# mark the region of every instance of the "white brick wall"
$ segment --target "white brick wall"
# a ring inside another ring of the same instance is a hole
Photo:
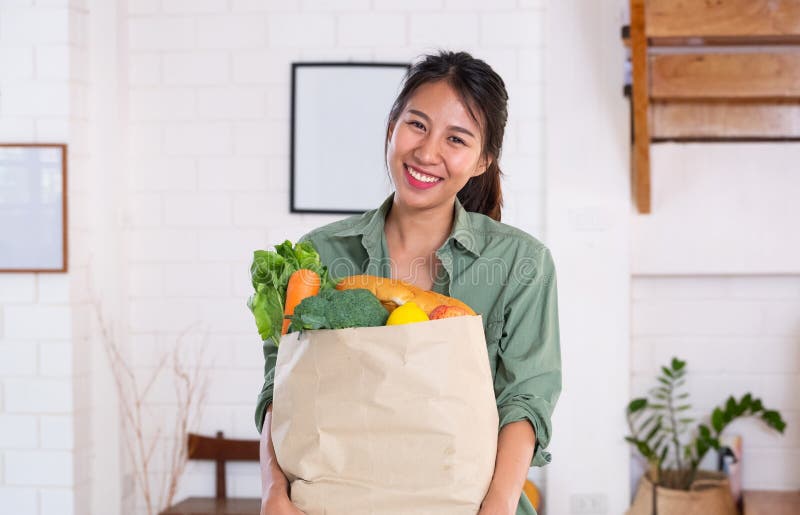
[[[785,434],[781,436],[754,420],[738,421],[727,432],[742,434],[744,444],[743,475],[745,489],[799,489],[800,485],[800,400],[796,393],[800,390],[800,275],[752,276],[636,277],[632,284],[633,313],[632,386],[634,395],[643,395],[653,386],[658,369],[674,356],[687,360],[689,372],[687,386],[693,404],[692,417],[706,417],[730,395],[738,397],[748,392],[762,399],[766,407],[780,410],[788,424]]]
[[[24,515],[72,512],[71,500],[65,498],[73,487],[72,373],[73,329],[70,302],[71,274],[0,274],[0,507],[0,512]],[[71,44],[70,19],[76,11],[65,2],[39,1],[0,2],[0,140],[10,142],[63,142],[73,146],[71,120],[80,107],[73,99],[71,81],[81,72]],[[70,176],[80,185],[81,168],[70,161]],[[57,504],[53,504],[52,492],[61,494]]]

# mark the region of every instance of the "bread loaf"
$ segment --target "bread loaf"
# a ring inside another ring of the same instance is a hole
[[[431,291],[425,290],[406,282],[394,279],[368,275],[355,275],[344,278],[335,287],[340,290],[361,288],[366,289],[373,293],[389,311],[400,305],[413,300],[427,315],[440,305],[455,306],[463,309],[470,315],[477,314],[468,305],[457,299]]]

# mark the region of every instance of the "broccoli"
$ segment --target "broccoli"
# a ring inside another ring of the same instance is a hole
[[[295,309],[289,331],[299,331],[305,329],[336,329],[352,327],[368,327],[385,325],[388,315],[387,311],[376,297],[369,291],[365,289],[354,289],[341,291],[328,289],[315,296],[304,299]]]

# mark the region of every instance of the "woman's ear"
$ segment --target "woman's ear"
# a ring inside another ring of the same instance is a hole
[[[492,164],[494,160],[493,160],[492,156],[482,156],[479,161],[475,171],[472,176],[476,177],[485,173]]]

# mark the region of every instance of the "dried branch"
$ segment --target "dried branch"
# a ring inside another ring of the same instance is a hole
[[[141,389],[138,384],[135,373],[122,354],[112,330],[102,313],[98,300],[91,301],[100,330],[100,334],[109,362],[119,396],[124,428],[123,441],[134,471],[134,482],[143,495],[147,515],[155,515],[172,504],[187,463],[187,441],[190,428],[195,427],[201,416],[208,385],[208,375],[203,366],[207,343],[204,337],[200,351],[194,358],[193,370],[188,373],[186,361],[192,354],[182,352],[183,340],[192,327],[181,332],[171,353],[168,349],[158,358],[156,366]],[[174,438],[162,438],[163,428],[154,414],[146,408],[146,400],[157,381],[168,369],[167,364],[171,354],[172,361],[171,369],[175,383],[177,404],[177,413],[174,429]],[[153,471],[153,455],[161,443],[167,467],[165,471]],[[145,435],[145,422],[154,422],[154,432]]]

